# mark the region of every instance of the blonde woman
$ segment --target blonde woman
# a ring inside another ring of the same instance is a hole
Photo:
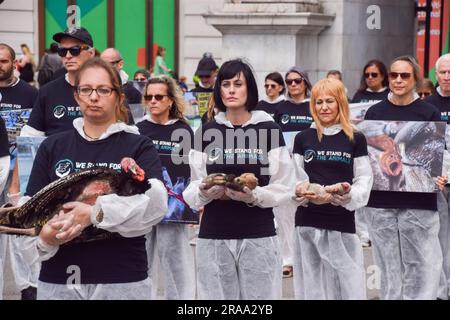
[[[355,232],[354,210],[366,205],[371,189],[373,178],[367,151],[367,144],[364,135],[355,131],[349,120],[349,109],[344,86],[341,82],[335,79],[324,79],[317,82],[312,91],[310,109],[314,122],[309,129],[304,130],[295,137],[293,155],[296,169],[297,183],[295,192],[298,205],[295,221],[294,280],[295,295],[297,299],[366,299],[364,264],[362,248]],[[305,181],[325,186],[346,182],[345,194],[341,195],[333,195],[330,202],[320,205],[306,196]]]
[[[21,49],[23,54],[22,56],[18,61],[18,66],[20,73],[20,74],[19,78],[31,84],[34,80],[34,72],[36,65],[32,54],[29,48],[26,44],[21,44]]]
[[[143,100],[147,113],[143,121],[137,124],[140,134],[152,139],[161,159],[163,166],[163,175],[167,188],[179,194],[190,181],[174,176],[174,165],[171,156],[188,155],[193,139],[193,131],[186,122],[183,114],[185,101],[181,91],[174,79],[167,76],[159,76],[149,79],[144,89]],[[195,299],[195,277],[194,256],[189,244],[187,224],[162,222],[155,226],[147,236],[147,249],[149,264],[149,273],[153,282],[157,283],[157,277],[159,273],[152,269],[154,259],[157,255],[160,261],[161,271],[164,275],[165,298],[170,300],[175,299]],[[183,209],[170,211],[180,213]],[[176,208],[181,208],[177,204]],[[186,209],[183,214],[187,213]]]

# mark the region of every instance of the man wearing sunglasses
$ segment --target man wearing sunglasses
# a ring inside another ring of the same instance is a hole
[[[200,79],[199,86],[191,90],[191,92],[208,92],[212,93],[213,91],[214,85],[216,78],[218,67],[215,61],[212,57],[206,57],[202,58],[199,62],[197,67],[196,74]]]
[[[449,215],[450,193],[450,186],[447,184],[442,194],[443,201],[441,206],[439,208],[440,226],[439,235],[441,247],[443,255],[443,271],[441,275],[439,286],[439,298],[447,300],[450,296],[450,222]],[[447,130],[449,130],[450,118],[450,53],[442,55],[435,63],[436,74],[435,75],[438,85],[434,94],[425,99],[425,101],[434,105],[440,110],[442,121],[447,121]],[[450,169],[450,154],[448,150],[450,147],[447,143],[447,149],[444,153],[444,166],[443,170],[448,177]]]
[[[123,58],[120,53],[116,48],[107,48],[101,53],[100,58],[105,61],[111,64],[112,67],[119,73],[122,84],[122,86],[126,98],[125,102],[125,106],[130,110],[130,104],[141,104],[142,94],[133,86],[132,82],[128,81],[129,77],[127,73],[123,70],[124,62]],[[131,113],[129,110],[129,124],[134,124],[133,118]]]

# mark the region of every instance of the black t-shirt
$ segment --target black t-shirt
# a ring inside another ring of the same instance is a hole
[[[301,131],[309,128],[313,121],[312,117],[309,110],[309,101],[303,102],[299,104],[294,103],[287,100],[282,102],[277,106],[274,117],[275,122],[279,124],[283,132]]]
[[[13,85],[8,87],[0,87],[0,111],[5,111],[23,109],[31,109],[36,99],[38,94],[38,90],[34,87],[30,85],[26,82],[22,80],[20,80]]]
[[[33,66],[31,63],[26,63],[20,70],[20,79],[21,79],[26,82],[32,82],[34,77]]]
[[[447,122],[447,124],[450,124],[450,97],[444,97],[437,93],[435,93],[427,98],[425,101],[435,106],[440,110],[441,116],[441,120]]]
[[[357,132],[354,133],[354,142],[350,141],[343,131],[333,135],[323,135],[323,140],[319,142],[316,129],[310,128],[299,133],[295,138],[293,152],[304,157],[304,170],[308,175],[310,183],[316,183],[322,185],[330,185],[341,182],[349,182],[351,185],[354,177],[353,164],[355,158],[367,156],[367,144],[364,134]],[[301,206],[297,208],[295,224],[298,226],[306,226],[343,232],[351,233],[355,233],[355,228],[354,211],[350,211],[341,206],[335,206],[331,204],[317,205],[309,203],[307,208]]]
[[[409,121],[441,121],[441,116],[439,110],[434,106],[419,99],[417,99],[410,104],[405,106],[397,106],[387,100],[377,103],[368,109],[365,115],[365,120],[386,120]],[[384,208],[415,209],[432,210],[437,211],[437,196],[435,193],[401,192],[379,191],[372,191],[367,207]]]
[[[386,100],[388,96],[389,90],[387,89],[381,92],[373,92],[365,90],[366,91],[360,91],[356,92],[351,102],[354,103],[358,103],[375,101],[379,101]]]
[[[66,81],[65,77],[59,77],[59,78],[44,85],[40,90],[29,119],[28,125],[37,130],[42,131],[48,136],[60,132],[72,129],[73,127],[73,120],[82,116],[78,103],[74,100],[74,88]]]
[[[4,121],[2,117],[0,117],[0,157],[9,156],[9,148],[8,135],[6,129],[6,127]]]
[[[76,130],[72,129],[49,137],[40,145],[35,159],[27,188],[26,194],[32,196],[49,183],[70,173],[92,167],[105,167],[120,170],[120,162],[123,157],[130,157],[136,160],[139,166],[145,171],[148,178],[157,178],[162,181],[160,160],[150,139],[146,137],[124,132],[114,134],[104,140],[88,141],[81,137]],[[81,270],[81,283],[121,283],[141,281],[147,278],[147,259],[144,236],[129,238],[121,238],[110,240],[102,240],[61,246],[55,256],[48,260],[43,262],[39,280],[50,283],[66,284],[69,276],[67,272],[70,265],[77,265]]]
[[[218,123],[214,120],[200,127],[195,134],[195,150],[205,153],[208,159],[206,166],[207,174],[218,173],[233,174],[238,176],[244,173],[254,173],[258,180],[258,185],[262,187],[268,185],[271,176],[260,174],[269,167],[268,154],[271,150],[284,146],[284,141],[278,125],[273,122],[262,122],[241,127],[230,128]],[[213,200],[205,206],[200,227],[199,238],[216,239],[236,239],[269,237],[275,235],[272,208],[249,207],[244,202],[231,200]],[[244,142],[238,142],[239,131],[248,136]],[[209,134],[213,134],[213,141],[210,140]]]
[[[270,115],[270,116],[274,117],[275,115],[276,108],[277,108],[279,104],[280,104],[285,101],[284,100],[276,102],[277,103],[270,103],[264,100],[260,100],[262,101],[259,101],[255,109],[255,110],[259,110],[264,111]]]
[[[181,155],[187,156],[191,147],[193,146],[194,136],[192,129],[188,124],[179,120],[172,124],[168,125],[164,125],[153,123],[147,120],[145,120],[136,124],[141,134],[150,138],[159,154],[171,154],[173,150],[176,153],[178,149],[182,150]],[[176,130],[176,140],[172,135]]]

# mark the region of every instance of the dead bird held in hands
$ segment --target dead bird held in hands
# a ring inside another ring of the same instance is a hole
[[[130,196],[146,192],[151,186],[145,176],[145,172],[130,158],[122,158],[121,163],[121,172],[110,169],[100,168],[94,168],[76,172],[50,183],[20,207],[7,207],[0,208],[0,233],[34,236],[39,235],[42,227],[61,210],[63,205],[68,202],[79,201],[93,206],[99,196],[110,194],[116,194],[120,196]],[[84,242],[118,236],[118,234],[111,233],[104,230],[89,226],[76,238],[72,242]]]

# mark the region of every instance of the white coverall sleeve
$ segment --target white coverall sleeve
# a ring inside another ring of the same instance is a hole
[[[350,202],[343,207],[352,212],[353,211],[367,205],[372,187],[373,181],[373,174],[368,155],[360,157],[354,158],[354,162],[353,166],[354,176],[350,192],[351,198]]]
[[[190,167],[191,181],[187,187],[183,192],[183,197],[187,204],[188,203],[191,208],[198,210],[205,205],[212,201],[212,199],[206,199],[200,196],[199,190],[199,186],[207,175],[206,167],[207,157],[205,153],[192,149],[191,149],[189,153],[189,161]]]
[[[111,194],[98,197],[91,218],[91,222],[96,227],[111,232],[117,232],[124,237],[136,237],[144,235],[150,232],[153,226],[160,222],[168,211],[168,196],[167,191],[163,183],[157,179],[153,178],[149,180],[151,187],[145,193],[131,196],[119,196],[115,194]],[[103,220],[99,223],[96,219],[97,214],[101,208],[103,212]]]
[[[9,172],[10,164],[10,156],[6,155],[8,156],[1,157],[0,160],[0,194],[2,193],[6,184]]]
[[[45,137],[45,132],[41,131],[38,130],[28,125],[26,125],[21,129],[20,136],[23,137]]]
[[[305,171],[304,170],[304,158],[301,154],[294,153],[293,155],[293,159],[295,176],[296,184],[295,182],[295,187],[301,183],[308,181],[309,183],[309,178]]]
[[[269,165],[268,172],[261,172],[261,174],[269,174],[270,176],[269,184],[262,187],[256,187],[254,191],[257,200],[256,200],[255,205],[264,208],[276,207],[285,203],[291,199],[295,183],[295,176],[292,174],[294,170],[291,158],[287,147],[283,146],[269,151],[268,155]]]

